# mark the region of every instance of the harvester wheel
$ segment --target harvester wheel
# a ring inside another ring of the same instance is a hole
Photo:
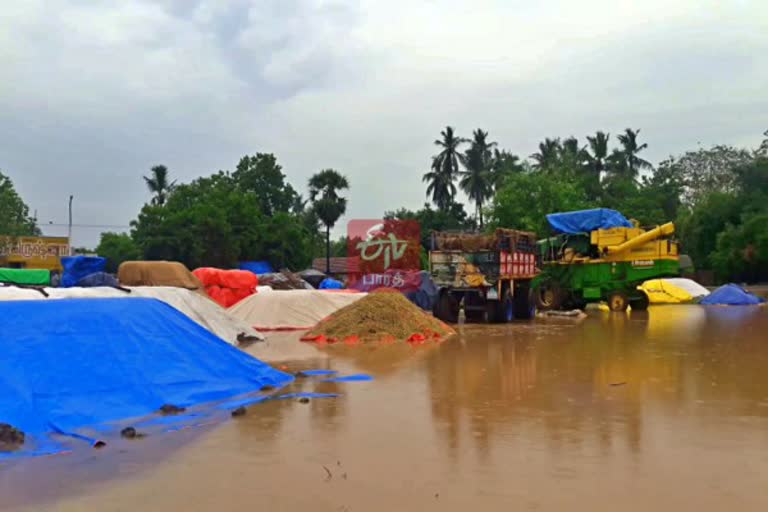
[[[608,305],[610,310],[616,312],[621,312],[626,311],[629,304],[627,296],[624,292],[620,291],[614,291],[609,294],[608,299]]]
[[[640,292],[640,294],[637,298],[633,298],[629,303],[632,309],[638,311],[644,311],[648,309],[650,302],[648,296],[644,292]]]
[[[545,282],[536,287],[534,291],[536,307],[541,310],[556,310],[560,308],[563,300],[563,293],[559,286],[553,282]]]
[[[447,323],[458,323],[459,307],[459,301],[448,291],[444,291],[441,293],[435,308],[434,313],[437,318]]]

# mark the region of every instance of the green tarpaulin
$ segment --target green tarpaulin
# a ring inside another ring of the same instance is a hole
[[[50,285],[50,271],[45,269],[24,269],[0,268],[0,283],[9,283],[23,285],[29,285],[46,286]]]

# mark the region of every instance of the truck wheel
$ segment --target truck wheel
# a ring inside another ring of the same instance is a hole
[[[435,308],[434,314],[439,319],[446,323],[458,323],[459,304],[455,297],[448,291],[445,291],[441,293]]]
[[[513,312],[513,306],[510,298],[507,294],[502,300],[492,300],[487,302],[486,309],[486,321],[489,323],[506,323],[512,320]]]
[[[563,296],[562,292],[558,285],[552,282],[545,282],[536,287],[534,291],[536,307],[541,310],[556,310],[561,307]]]
[[[639,296],[630,300],[629,304],[633,310],[640,311],[644,311],[648,309],[650,302],[648,296],[644,292],[640,292]]]
[[[514,304],[514,317],[517,319],[527,320],[535,317],[536,308],[533,294],[528,283],[517,285],[513,300]]]
[[[627,307],[629,304],[627,296],[624,292],[620,291],[614,291],[609,294],[608,299],[608,305],[610,310],[616,312],[621,312],[626,311]]]

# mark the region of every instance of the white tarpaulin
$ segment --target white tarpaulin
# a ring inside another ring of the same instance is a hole
[[[37,290],[13,287],[0,287],[0,300],[38,300],[70,298],[113,298],[142,297],[155,298],[172,306],[214,334],[231,344],[237,344],[239,338],[245,337],[263,340],[263,335],[254,329],[247,323],[239,320],[211,300],[194,291],[182,288],[168,287],[131,287],[129,293],[110,287],[74,288],[44,288],[47,298]]]
[[[667,282],[684,290],[695,298],[703,297],[709,295],[710,293],[708,289],[696,282],[690,279],[684,278],[663,278],[662,281]]]
[[[355,293],[312,290],[274,290],[266,293],[259,292],[244,299],[228,309],[228,312],[257,329],[264,330],[299,329],[308,329],[312,327],[318,322],[343,307],[353,303],[365,296],[365,293]]]

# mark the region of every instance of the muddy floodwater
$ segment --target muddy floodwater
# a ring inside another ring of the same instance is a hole
[[[321,383],[319,378],[300,379],[291,389],[341,393],[337,398],[314,399],[308,404],[287,400],[252,405],[246,416],[138,441],[118,441],[101,450],[82,449],[68,455],[24,460],[0,466],[0,508],[17,511],[223,511],[238,510],[313,511],[483,511],[487,510],[628,511],[768,511],[768,307],[663,306],[641,313],[619,314],[592,312],[585,320],[555,319],[499,326],[459,326],[459,335],[439,346],[301,347],[284,363],[291,370],[326,368],[375,376],[371,382]],[[280,335],[291,355],[299,335]]]

